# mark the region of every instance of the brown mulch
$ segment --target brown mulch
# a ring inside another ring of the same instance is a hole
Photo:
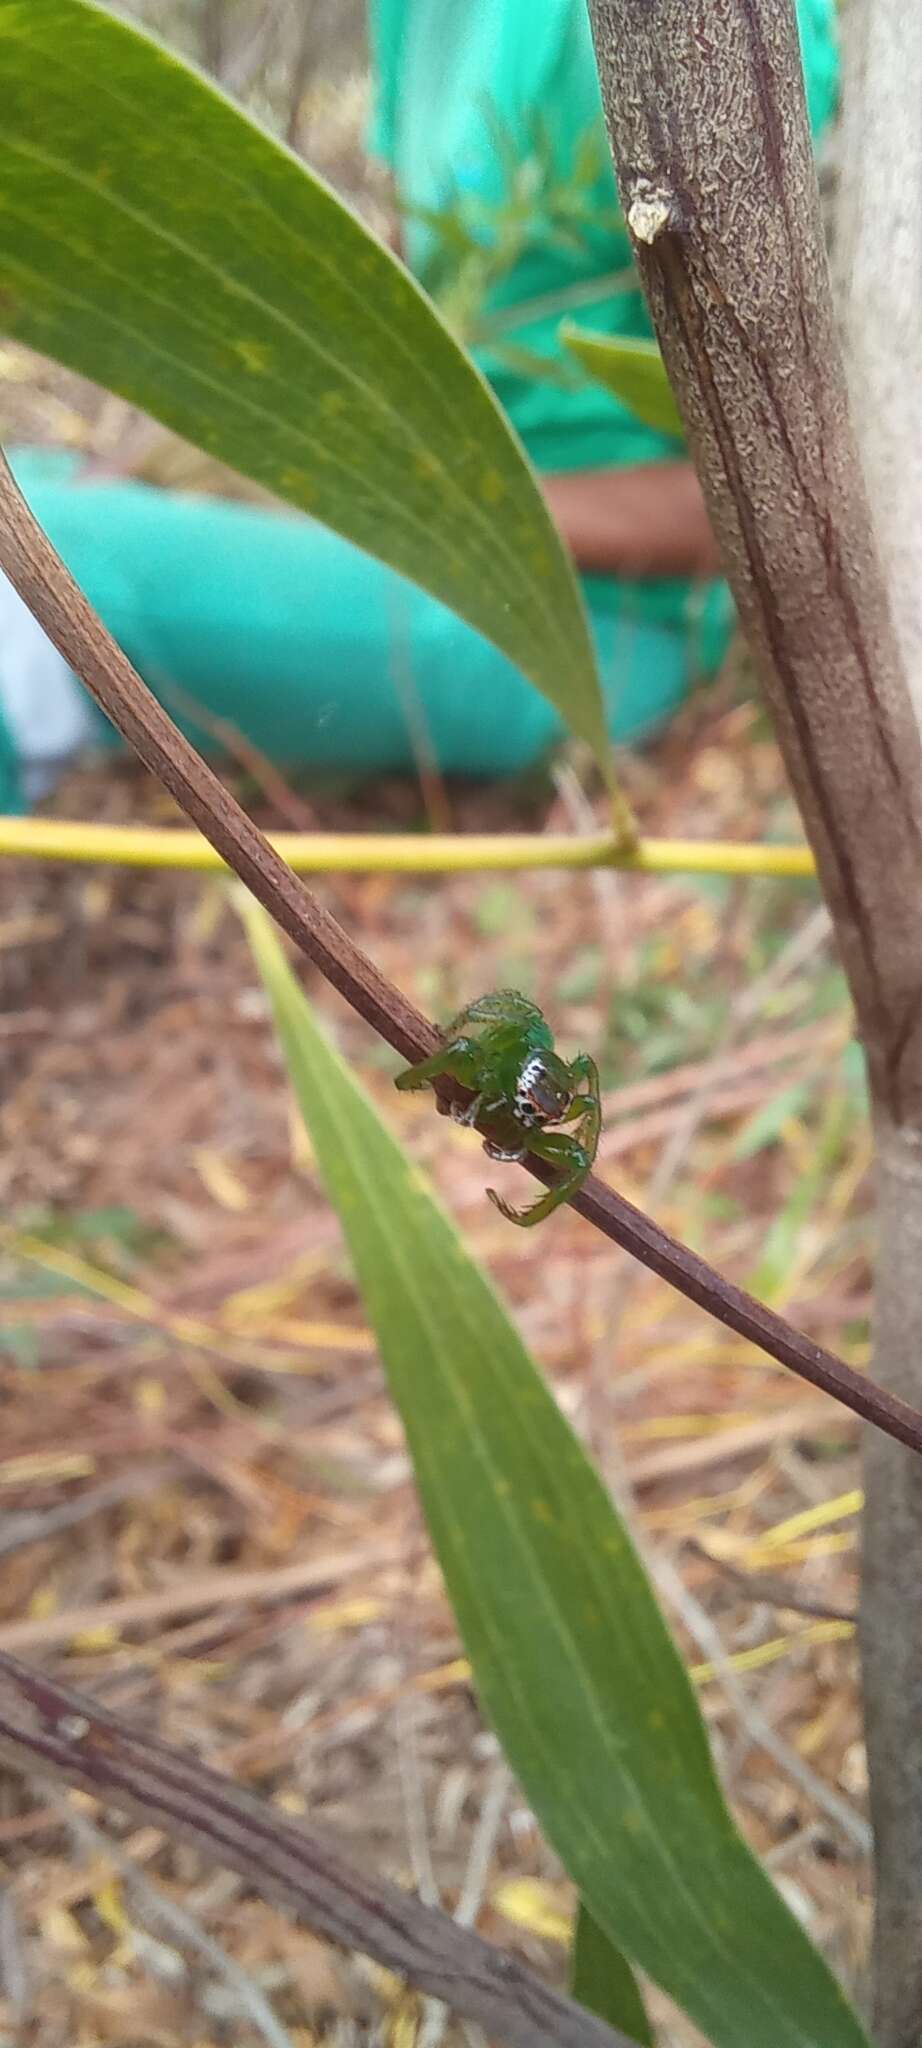
[[[295,1118],[242,930],[217,879],[5,862],[0,877],[0,1641],[332,1832],[352,1855],[454,1910],[463,1896],[482,1932],[562,1980],[573,1898],[479,1715],[423,1527],[404,1446],[341,1241]],[[512,1231],[483,1199],[489,1171],[476,1140],[391,1089],[395,1063],[313,973],[304,974],[318,1009],[503,1290],[530,1345],[668,1581],[664,1590],[739,1820],[793,1906],[850,1984],[860,1984],[869,1927],[869,1874],[860,1835],[867,1795],[855,1655],[857,1434],[855,1422],[721,1331],[565,1212],[533,1234]],[[566,1046],[600,1052],[607,1097],[600,1170],[728,1271],[856,1363],[868,1356],[867,1131],[843,1058],[851,1022],[810,884],[553,875],[331,878],[318,892],[385,970],[437,1017],[482,988],[521,983],[544,1004]],[[434,2018],[361,1959],[340,1957],[193,1853],[59,1789],[0,1779],[0,2048],[232,2048],[439,2039]],[[775,747],[746,695],[730,684],[701,696],[658,747],[626,770],[645,833],[739,839],[796,836]],[[0,423],[4,436],[76,447],[91,460],[170,487],[251,493],[251,488],[89,385],[6,344],[0,351]],[[582,829],[579,788],[530,788],[428,792],[429,821],[442,829]],[[378,830],[427,822],[418,789],[395,781],[343,799],[247,790],[261,823]],[[377,220],[387,204],[360,158],[364,88],[305,100],[302,147]],[[49,807],[64,817],[161,822],[175,814],[138,770],[74,774]],[[660,2041],[690,2047],[692,2031],[654,1997]],[[137,11],[170,34],[183,11],[146,1]]]
[[[478,1870],[479,1928],[560,1975],[570,1894],[480,1720],[422,1525],[402,1440],[331,1212],[292,1114],[264,1002],[223,883],[211,878],[7,863],[0,876],[1,1241],[0,1645],[37,1659],[334,1833],[353,1854],[452,1907]],[[852,1421],[710,1323],[566,1214],[532,1235],[512,1232],[483,1200],[486,1165],[475,1139],[392,1093],[393,1060],[310,971],[316,1005],[495,1276],[562,1401],[657,1556],[678,1569],[681,1596],[670,1604],[739,1818],[815,1936],[853,1980],[866,1944],[868,1875],[859,1841],[864,1769],[854,1663],[856,1430]],[[549,1010],[564,1045],[601,1048],[607,1095],[601,1170],[739,1279],[767,1287],[777,1306],[856,1359],[867,1352],[866,1131],[847,1111],[842,1059],[850,1024],[810,886],[754,881],[728,886],[611,875],[335,877],[319,893],[382,967],[437,1015],[480,988],[523,982]],[[6,1887],[0,1945],[7,2026],[47,2048],[86,2042],[217,2042],[267,2039],[240,1990],[242,1970],[295,2043],[415,2028],[414,2009],[365,1966],[333,1957],[232,1880],[148,1831],[105,1819],[120,1861],[85,1831],[85,1802],[8,1779],[0,1812]],[[737,838],[794,834],[775,750],[755,709],[726,688],[703,697],[629,777],[646,832]],[[449,791],[453,828],[572,826],[572,793]],[[67,817],[163,818],[164,800],[127,766],[74,776],[53,807]],[[419,817],[419,793],[398,784],[310,807],[317,824],[371,828]],[[181,1912],[180,1926],[158,1924],[150,1885]],[[737,1678],[715,1669],[714,1630]],[[664,2016],[664,2040],[692,2037]]]

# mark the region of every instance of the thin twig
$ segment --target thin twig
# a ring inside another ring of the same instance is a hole
[[[487,1883],[493,1854],[508,1797],[511,1775],[507,1765],[502,1762],[495,1766],[486,1790],[471,1843],[466,1872],[453,1916],[457,1925],[473,1927],[479,1913]],[[430,2001],[418,2031],[417,2048],[439,2048],[445,2034],[447,2009],[437,2001]]]
[[[169,1463],[162,1462],[118,1474],[94,1489],[42,1509],[28,1509],[6,1515],[0,1523],[0,1558],[32,1543],[46,1541],[128,1500],[133,1501],[158,1489],[181,1468],[177,1460]]]
[[[290,59],[288,87],[288,109],[285,124],[285,141],[293,151],[300,153],[303,147],[302,124],[303,104],[311,77],[317,66],[320,53],[320,42],[313,10],[298,10],[300,21],[295,49]]]
[[[691,1550],[736,1585],[749,1601],[765,1604],[774,1608],[799,1613],[812,1618],[837,1620],[857,1624],[857,1608],[809,1597],[790,1589],[780,1577],[748,1572],[730,1560],[718,1556],[701,1540],[690,1536],[686,1541]]]
[[[272,5],[265,5],[262,10],[248,37],[226,54],[221,82],[226,92],[244,103],[251,88],[256,82],[260,72],[264,74],[278,38],[278,20]]]
[[[662,1597],[675,1608],[704,1657],[713,1665],[715,1673],[751,1744],[760,1747],[801,1790],[840,1830],[859,1852],[866,1855],[871,1845],[871,1828],[843,1797],[821,1779],[803,1757],[779,1736],[747,1693],[730,1660],[716,1626],[684,1582],[676,1567],[662,1554],[648,1554],[645,1560]]]
[[[406,1831],[414,1884],[418,1895],[424,1902],[434,1907],[440,1906],[441,1896],[433,1865],[430,1848],[426,1807],[414,1718],[418,1710],[418,1701],[400,1693],[396,1702],[395,1723],[398,1766]]]
[[[433,1026],[385,978],[295,876],[157,702],[93,610],[33,516],[0,455],[0,565],[47,634],[126,741],[300,949],[369,1024],[407,1059],[418,1059],[435,1050],[439,1040]]]
[[[434,1026],[385,977],[298,879],[160,707],[99,619],[34,518],[0,454],[0,565],[55,645],[132,748],[291,939],[374,1030],[410,1062],[429,1056],[440,1042]],[[591,1176],[571,1204],[588,1222],[725,1325],[898,1441],[922,1452],[922,1414],[892,1394],[872,1384],[843,1361],[797,1332],[787,1321],[730,1282],[608,1186]],[[469,1100],[468,1093],[452,1082],[438,1083],[441,1106]],[[547,1187],[556,1176],[547,1164],[530,1155],[527,1168]]]
[[[12,1887],[8,1884],[0,1888],[0,1992],[18,2023],[27,2020],[30,1998],[30,1980],[25,1958],[25,1948],[16,1900]]]
[[[493,1854],[508,1800],[512,1773],[503,1761],[495,1765],[487,1785],[471,1843],[466,1872],[454,1914],[455,1921],[462,1926],[473,1926],[478,1916],[486,1889]]]
[[[814,908],[766,971],[747,987],[734,1004],[718,1044],[701,1076],[698,1086],[681,1108],[670,1137],[658,1158],[644,1194],[654,1204],[664,1199],[714,1102],[722,1064],[735,1047],[748,1022],[763,1013],[769,1000],[829,936],[831,924],[828,912],[823,904]],[[605,1313],[605,1355],[610,1370],[615,1360],[619,1334],[630,1293],[630,1281],[616,1274],[615,1285]],[[640,1375],[633,1372],[616,1380],[617,1396],[622,1404]]]
[[[129,1854],[75,1807],[60,1800],[58,1811],[80,1849],[92,1856],[101,1856],[117,1870],[129,1895],[134,1897],[139,1913],[160,1936],[167,1935],[172,1943],[200,1955],[232,1995],[236,2018],[246,2018],[270,2048],[293,2048],[292,2038],[279,2021],[260,1986],[216,1940],[187,1909],[177,1904],[141,1870]]]
[[[171,1585],[149,1592],[98,1602],[52,1615],[33,1615],[0,1623],[0,1645],[18,1650],[44,1649],[105,1626],[115,1631],[156,1622],[165,1617],[206,1612],[250,1602],[275,1602],[310,1595],[316,1597],[333,1587],[342,1587],[345,1578],[366,1577],[393,1559],[398,1550],[379,1544],[361,1553],[332,1552],[301,1559],[290,1565],[244,1570],[222,1567],[196,1575],[187,1572]]]
[[[17,1769],[51,1774],[196,1845],[209,1860],[239,1871],[256,1891],[283,1904],[320,1935],[344,1948],[363,1952],[515,2048],[630,2048],[627,2038],[539,1980],[515,1958],[392,1885],[349,1865],[330,1844],[189,1756],[135,1730],[120,1717],[6,1656],[0,1656],[0,1753]]]

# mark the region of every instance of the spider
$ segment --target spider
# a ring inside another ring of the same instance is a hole
[[[484,1151],[495,1160],[521,1161],[529,1151],[561,1169],[561,1177],[533,1206],[517,1211],[490,1188],[488,1197],[509,1221],[528,1227],[548,1216],[583,1184],[595,1159],[601,1124],[598,1072],[592,1058],[582,1052],[567,1064],[554,1049],[553,1035],[540,1009],[515,990],[486,993],[466,1006],[446,1027],[446,1042],[438,1052],[401,1072],[396,1079],[398,1089],[415,1091],[445,1075],[473,1090],[473,1099],[462,1110],[453,1105],[451,1114],[466,1126],[489,1120],[490,1135],[484,1138]],[[546,1126],[576,1123],[575,1132],[548,1131]]]

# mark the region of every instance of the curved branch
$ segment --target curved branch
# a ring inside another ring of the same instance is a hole
[[[238,1871],[256,1891],[282,1904],[319,1934],[342,1947],[361,1951],[516,2048],[633,2048],[627,2038],[539,1979],[513,1957],[402,1890],[349,1864],[333,1846],[188,1755],[135,1730],[121,1718],[4,1654],[0,1655],[0,1754],[17,1769],[50,1774],[190,1842],[211,1861]]]
[[[378,969],[300,881],[162,709],[93,610],[33,516],[0,453],[0,565],[44,629],[125,739],[285,932],[358,1013],[410,1063],[427,1057],[441,1041],[435,1028]],[[592,1176],[571,1204],[596,1228],[724,1325],[895,1439],[922,1453],[922,1414],[862,1376],[730,1281],[601,1181]],[[470,1098],[453,1083],[437,1084],[441,1107]],[[555,1178],[545,1163],[530,1156],[528,1169],[547,1186]]]

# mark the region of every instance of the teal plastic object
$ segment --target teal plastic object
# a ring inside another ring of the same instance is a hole
[[[20,814],[24,808],[24,795],[18,758],[10,735],[0,710],[0,816]]]
[[[308,519],[204,497],[181,496],[133,482],[81,482],[74,457],[20,449],[10,456],[18,481],[43,527],[125,653],[187,734],[208,754],[228,753],[228,731],[241,735],[281,768],[323,779],[413,768],[433,757],[446,774],[496,777],[521,771],[539,759],[564,732],[552,707],[494,648],[439,604],[379,563]],[[599,653],[612,737],[629,741],[657,729],[682,700],[695,676],[718,667],[728,638],[731,607],[721,586],[704,593],[690,630],[632,615],[629,588],[613,608],[608,584],[596,604],[590,579],[585,587]],[[100,718],[101,736],[115,737]]]

